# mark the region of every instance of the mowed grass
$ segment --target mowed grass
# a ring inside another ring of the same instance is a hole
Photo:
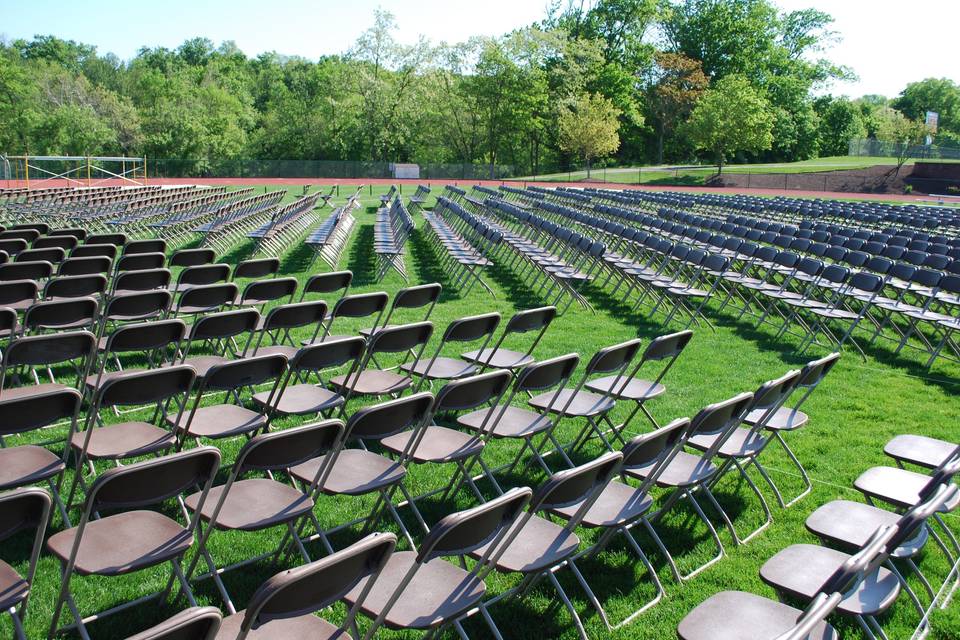
[[[849,351],[803,409],[812,417],[807,427],[786,437],[815,480],[814,492],[786,511],[775,506],[771,491],[762,487],[773,508],[774,525],[744,547],[734,547],[718,516],[707,509],[726,546],[727,557],[691,581],[678,585],[650,540],[636,532],[669,593],[661,603],[627,626],[609,634],[567,569],[557,575],[577,607],[591,638],[661,639],[674,637],[677,624],[693,607],[719,590],[738,589],[775,597],[775,592],[760,581],[757,571],[767,558],[794,542],[817,542],[804,528],[804,520],[816,507],[836,498],[860,500],[851,482],[870,466],[890,464],[881,448],[895,433],[916,433],[956,440],[960,408],[957,367],[938,364],[930,374],[918,366],[923,356],[892,357],[887,346],[871,349],[866,363]],[[749,391],[824,352],[821,348],[799,356],[794,337],[775,341],[772,330],[711,311],[707,314],[717,330],[701,327],[665,381],[668,392],[648,406],[661,425],[743,391]],[[644,342],[678,327],[662,325],[663,317],[632,310],[605,290],[593,286],[585,291],[597,313],[574,306],[555,320],[535,353],[539,359],[575,352],[582,356],[576,377],[595,350],[639,336]],[[484,275],[496,296],[475,288],[467,298],[448,285],[431,318],[436,327],[428,351],[435,347],[445,326],[457,318],[496,310],[505,320],[517,310],[542,305],[513,271],[497,264]],[[619,539],[606,552],[580,566],[614,621],[622,619],[654,592],[640,562]],[[577,638],[572,621],[546,582],[521,599],[508,599],[492,607],[492,614],[507,638]],[[339,267],[354,270],[353,293],[383,290],[393,294],[407,284],[392,270],[382,282],[374,282],[373,227],[376,196],[385,189],[365,190],[357,224]],[[160,567],[122,578],[74,578],[72,588],[82,612],[89,614],[163,588],[169,571]],[[710,557],[714,551],[705,527],[679,507],[656,526],[684,571]],[[151,603],[89,625],[93,638],[121,638],[155,624],[187,606],[184,597]],[[26,626],[30,638],[45,637],[60,582],[58,562],[46,552],[41,558]],[[209,548],[221,566],[271,550],[280,542],[281,529],[256,533],[214,532]],[[436,281],[449,285],[422,225],[407,244],[406,262],[412,284]],[[716,489],[742,533],[762,521],[762,509],[747,488],[731,474]],[[238,608],[243,608],[258,585],[274,573],[301,563],[296,557],[282,567],[263,562],[226,574],[225,580]],[[324,526],[333,526],[369,512],[372,499],[321,497],[315,511]],[[295,246],[282,257],[281,275],[294,275],[302,284],[311,273],[328,270],[307,248]],[[453,468],[417,465],[409,470],[408,486],[415,495],[443,486]],[[904,596],[882,621],[890,637],[907,637],[919,618]],[[434,523],[447,513],[474,505],[476,499],[464,489],[450,503],[427,497],[419,504],[428,521]],[[785,493],[791,496],[800,486],[785,457],[772,447],[762,458]],[[960,620],[956,605],[934,616],[934,639],[960,637]],[[4,544],[3,557],[25,571],[30,541],[25,533]],[[496,441],[484,453],[491,466],[509,461],[518,448],[512,442]],[[224,608],[214,585],[209,579],[193,585],[198,602]],[[532,468],[502,480],[504,485],[537,487],[546,477]],[[920,563],[930,575],[942,577],[947,567],[932,544]],[[515,575],[487,578],[491,595],[518,583]],[[243,441],[238,439],[217,442],[227,463],[234,461]],[[333,536],[334,545],[341,549],[362,535],[357,527]],[[491,637],[478,616],[465,626],[474,639]],[[251,244],[237,245],[223,260],[232,263],[248,257]],[[851,621],[835,618],[844,638],[863,637]],[[561,442],[571,439],[581,425],[573,421],[560,425]],[[423,536],[408,508],[400,511],[417,540]],[[649,431],[650,426],[641,416],[630,425],[631,435]],[[602,452],[595,442],[576,461],[586,461]],[[378,637],[416,638],[420,634],[380,631]],[[286,419],[275,424],[280,429],[308,422],[304,419]],[[0,635],[11,636],[9,616],[0,620]],[[338,323],[339,330],[362,328],[367,322]],[[376,528],[396,532],[397,527],[385,517]],[[319,542],[308,546],[313,559],[324,555]],[[418,321],[421,313],[412,311],[394,320]],[[327,614],[338,621],[345,612],[340,604]],[[584,545],[595,539],[596,533],[582,530]],[[625,417],[628,406],[617,407],[613,420]],[[31,438],[10,438],[6,445],[25,443]],[[300,187],[291,187],[287,200],[302,192]],[[50,532],[64,527],[56,515]],[[495,494],[485,482],[480,485],[489,498]],[[520,338],[505,345],[523,348]],[[365,403],[354,401],[348,413]],[[959,531],[953,515],[946,520]]]
[[[669,165],[600,168],[592,169],[590,179],[622,184],[658,184],[703,185],[709,177],[716,175],[716,165],[690,166],[679,164],[675,166]],[[728,164],[723,167],[724,173],[775,174],[785,174],[864,169],[878,165],[887,165],[894,168],[897,160],[889,157],[832,156],[785,163]],[[587,172],[582,170],[516,178],[520,180],[531,180],[559,182],[579,182],[587,179]],[[909,159],[906,164],[912,164],[917,160]],[[938,162],[951,162],[951,160],[934,160]]]

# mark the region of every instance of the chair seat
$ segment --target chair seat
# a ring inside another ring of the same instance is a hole
[[[855,551],[864,546],[876,530],[883,526],[895,525],[900,519],[899,514],[860,502],[844,500],[835,500],[825,504],[817,509],[806,518],[805,525],[810,532],[829,543]],[[922,548],[928,536],[927,527],[921,527],[913,539],[904,543],[893,555],[897,557],[911,557]]]
[[[613,387],[613,396],[619,399],[626,399],[641,402],[655,398],[663,394],[667,390],[663,384],[637,378],[627,379],[621,376],[612,375],[589,381],[584,385],[587,389],[600,393],[606,393]]]
[[[94,459],[121,459],[141,456],[171,448],[175,443],[174,433],[148,423],[135,421],[114,424],[93,428],[87,450],[87,456]],[[82,431],[72,434],[71,445],[78,451],[82,449],[87,432]]]
[[[749,428],[737,427],[723,443],[717,453],[720,457],[744,458],[756,455],[763,447],[766,439],[753,433]],[[707,451],[716,441],[719,436],[713,435],[696,435],[688,438],[688,445],[701,451]]]
[[[528,401],[530,405],[539,410],[547,411],[551,413],[574,417],[592,417],[606,413],[613,409],[616,403],[612,398],[586,391],[565,388],[558,392],[546,392],[535,396]]]
[[[677,634],[681,640],[772,640],[792,629],[803,612],[791,606],[750,593],[737,591],[723,591],[712,596],[700,604],[684,617],[677,628]],[[837,633],[828,623],[820,623],[808,636],[808,640],[840,640]]]
[[[17,571],[4,561],[0,560],[0,609],[6,610],[18,604],[26,598],[30,590],[30,586],[28,582],[21,577]]]
[[[885,454],[899,461],[909,463],[928,468],[935,468],[942,464],[958,446],[957,444],[921,435],[904,434],[896,436],[888,442],[884,449]]]
[[[295,354],[300,350],[296,347],[287,345],[271,345],[267,346],[263,346],[256,350],[255,355],[258,356],[274,355],[279,354],[286,356],[288,360],[292,359]]]
[[[425,377],[429,379],[448,380],[457,379],[472,375],[478,371],[477,365],[455,358],[438,357],[432,361],[428,358],[423,358],[416,362],[415,367],[408,363],[401,365],[401,371],[412,372],[416,375]]]
[[[367,395],[388,395],[401,393],[412,385],[412,378],[387,371],[372,369],[368,369],[355,374],[350,375],[350,385],[354,394]],[[347,374],[331,377],[330,384],[341,389],[345,389]]]
[[[580,541],[576,534],[546,519],[533,514],[496,562],[496,569],[501,572],[516,572],[525,573],[536,572],[557,565],[577,551]],[[490,544],[489,542],[470,554],[475,558],[481,558]]]
[[[551,428],[553,424],[549,418],[539,413],[512,406],[505,407],[498,405],[490,408],[477,410],[459,417],[456,422],[465,427],[477,431],[483,429],[492,429],[492,436],[502,438],[527,438]],[[488,412],[494,412],[485,425]]]
[[[313,507],[313,500],[292,486],[266,478],[253,478],[235,481],[230,488],[226,500],[216,518],[215,526],[219,529],[228,529],[254,531],[290,521],[310,511]],[[221,499],[225,486],[212,487],[201,511],[201,516],[205,522],[209,522],[218,503]],[[189,510],[195,512],[201,493],[195,493],[184,500]]]
[[[441,558],[436,558],[422,565],[387,613],[384,621],[387,626],[396,629],[402,628],[427,629],[457,617],[477,604],[484,595],[486,588],[483,582],[459,567]],[[375,618],[380,614],[400,583],[416,561],[416,552],[405,551],[392,554],[370,591],[359,607],[366,617]],[[344,598],[351,606],[355,603],[366,585],[368,578],[358,583]]]
[[[631,486],[615,480],[608,484],[583,518],[581,524],[588,527],[611,527],[625,525],[634,521],[648,511],[653,503],[653,499],[643,491]],[[556,509],[555,512],[569,518],[573,517],[578,511],[582,503],[575,504]]]
[[[0,449],[0,490],[33,484],[59,474],[66,468],[62,459],[43,447],[32,445],[24,445],[15,447]]]
[[[859,318],[858,314],[849,311],[836,308],[825,308],[811,307],[810,311],[816,315],[830,319],[840,319],[853,320]]]
[[[928,475],[900,468],[883,466],[870,468],[859,476],[854,482],[854,487],[869,497],[888,503],[900,508],[911,508],[920,502],[920,493],[930,479]],[[957,507],[960,499],[954,499],[944,505],[941,511],[951,511]]]
[[[464,359],[479,364],[500,369],[514,369],[527,366],[535,361],[531,355],[501,348],[495,350],[491,348],[483,348],[485,349],[471,351],[461,354]]]
[[[307,638],[314,640],[350,640],[350,633],[311,613],[307,613],[296,617],[275,619],[249,631],[245,638],[249,640],[300,640]],[[235,640],[239,636],[242,623],[246,612],[244,610],[224,618],[214,640]]]
[[[768,418],[765,428],[773,430],[781,430],[786,431],[798,429],[806,424],[808,420],[807,414],[787,407],[780,407]],[[764,416],[767,410],[761,409],[754,409],[748,413],[743,422],[749,425],[753,425]]]
[[[398,483],[405,477],[406,471],[402,465],[385,457],[368,451],[357,449],[344,449],[339,453],[322,489],[327,494],[363,495]],[[290,472],[292,476],[304,483],[312,482],[320,465],[326,460],[326,456],[320,456],[291,468]]]
[[[342,406],[344,398],[339,394],[314,384],[299,384],[286,387],[276,407],[276,411],[281,414],[300,415],[323,412]],[[256,405],[265,407],[270,397],[270,391],[263,391],[254,395],[253,400]]]
[[[822,586],[850,557],[847,553],[822,546],[807,544],[794,544],[777,553],[760,568],[760,576],[762,580],[781,592],[803,600],[810,600],[814,598]],[[883,612],[893,604],[900,592],[900,584],[894,573],[881,567],[861,581],[854,591],[840,602],[836,610],[851,615],[876,615]]]
[[[162,563],[182,555],[193,543],[193,534],[172,519],[153,511],[129,511],[89,521],[83,533],[76,558],[75,571],[81,575],[120,575]],[[51,553],[63,561],[68,559],[75,541],[77,528],[72,528],[53,535],[49,539],[47,545]]]
[[[212,405],[198,408],[189,424],[189,435],[194,437],[217,438],[223,438],[252,432],[261,429],[268,423],[264,415],[237,405],[224,404],[222,405]],[[166,419],[171,428],[178,428],[182,430],[183,426],[177,427],[176,422],[177,415],[168,415]],[[180,424],[186,423],[189,413],[185,411]]]
[[[417,463],[444,463],[471,458],[484,449],[484,442],[477,437],[457,430],[435,425],[429,425],[415,450],[411,455],[413,461]],[[380,440],[383,447],[395,453],[400,454],[404,452],[410,440],[417,433],[414,431],[405,431]]]
[[[680,450],[657,478],[657,485],[661,487],[685,487],[697,484],[711,477],[716,471],[716,467],[699,456],[688,453]],[[644,466],[624,468],[624,473],[630,476],[642,479],[646,478],[650,472],[654,470],[658,462],[654,462]]]

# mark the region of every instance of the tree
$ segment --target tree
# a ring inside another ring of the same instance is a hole
[[[849,152],[849,144],[852,139],[866,138],[867,130],[863,120],[861,109],[847,98],[834,98],[830,96],[824,96],[814,101],[814,108],[820,117],[820,151],[822,155],[831,156],[844,156]]]
[[[559,144],[564,151],[584,159],[589,180],[592,159],[605,156],[616,151],[620,143],[618,133],[620,125],[619,120],[620,112],[610,100],[598,94],[583,94],[573,99],[569,100],[559,114],[558,123]]]
[[[757,152],[771,148],[773,140],[772,131],[774,123],[774,116],[766,99],[743,76],[731,75],[720,80],[713,89],[707,91],[694,110],[686,126],[686,132],[697,149],[710,153],[718,165],[718,174],[722,172],[723,165],[729,156],[739,151]]]
[[[918,82],[910,83],[892,103],[892,107],[903,113],[906,117],[913,120],[924,119],[927,111],[933,111],[939,113],[939,128],[956,133],[960,133],[960,87],[951,80],[945,78],[939,79],[929,78]]]
[[[922,144],[929,130],[924,121],[919,119],[915,120],[909,119],[902,113],[890,107],[885,107],[877,114],[878,120],[877,139],[891,144],[897,160],[896,170],[894,177],[898,176],[902,167],[908,159],[914,155],[918,145]]]
[[[655,66],[648,81],[648,88],[646,92],[646,105],[655,123],[657,135],[657,163],[663,163],[664,139],[668,133],[672,133],[676,126],[689,116],[697,102],[709,86],[709,80],[703,71],[699,61],[678,53],[658,52],[655,57]]]

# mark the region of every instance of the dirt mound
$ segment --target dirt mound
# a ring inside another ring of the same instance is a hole
[[[898,175],[894,165],[876,165],[868,168],[852,170],[840,170],[802,173],[762,174],[727,172],[712,177],[707,180],[708,186],[717,187],[760,188],[792,190],[864,193],[902,193],[914,168],[912,164],[902,167]]]

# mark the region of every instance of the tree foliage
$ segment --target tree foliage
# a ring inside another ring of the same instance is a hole
[[[618,132],[620,125],[619,120],[620,112],[609,99],[597,94],[584,94],[568,100],[560,111],[557,124],[561,149],[584,160],[589,178],[592,159],[603,157],[616,151],[620,143]]]

